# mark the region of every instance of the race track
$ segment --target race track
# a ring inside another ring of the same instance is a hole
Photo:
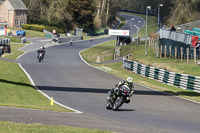
[[[105,106],[106,104],[106,98],[108,90],[112,88],[115,84],[121,80],[121,79],[100,70],[94,68],[88,65],[80,58],[79,53],[82,50],[92,46],[116,38],[111,37],[100,39],[95,39],[93,43],[86,41],[75,42],[71,47],[68,43],[47,48],[47,52],[43,61],[39,63],[36,57],[36,51],[31,51],[26,49],[28,52],[16,61],[21,63],[22,67],[29,73],[35,84],[40,90],[60,103],[82,112],[88,120],[87,125],[94,125],[92,119],[101,120],[100,125],[93,126],[96,128],[120,132],[144,132],[153,133],[157,132],[182,133],[199,133],[200,129],[200,104],[192,102],[159,92],[139,85],[135,85],[135,93],[132,98],[130,104],[125,104],[117,111],[106,110]],[[132,16],[126,16],[128,24],[123,29],[130,28],[130,23]],[[38,123],[45,123],[49,124],[48,120],[38,121]],[[55,121],[60,117],[54,117]],[[112,121],[109,126],[108,127],[109,121]],[[91,128],[93,127],[89,126],[87,127]],[[144,21],[142,21],[143,25]]]

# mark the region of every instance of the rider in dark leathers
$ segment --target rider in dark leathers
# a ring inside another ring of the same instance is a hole
[[[37,50],[37,56],[39,60],[39,54],[42,53],[43,54],[43,58],[44,56],[46,51],[44,45],[43,47],[39,47],[41,48]]]
[[[134,91],[133,79],[130,77],[129,77],[125,80],[123,80],[117,84],[116,85],[114,89],[113,87],[108,95],[107,99],[110,100],[111,98],[115,93],[116,92],[117,92],[122,85],[127,85],[129,88],[131,93],[129,97],[129,101],[127,102],[130,102],[130,98],[132,95]]]

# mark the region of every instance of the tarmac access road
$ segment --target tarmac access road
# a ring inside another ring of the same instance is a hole
[[[43,61],[39,63],[35,55],[36,51],[32,51],[28,52],[17,60],[29,74],[38,88],[50,97],[54,97],[54,100],[62,104],[82,112],[84,113],[66,113],[45,111],[14,108],[0,107],[0,119],[3,121],[13,121],[29,123],[33,123],[50,124],[75,126],[89,128],[93,128],[118,132],[131,133],[129,132],[138,133],[154,133],[158,132],[165,133],[199,133],[200,129],[200,104],[156,91],[136,84],[135,87],[135,92],[129,104],[125,104],[117,111],[107,110],[105,106],[107,93],[115,84],[121,80],[121,79],[100,70],[94,68],[88,65],[80,58],[79,53],[82,50],[103,42],[113,39],[112,37],[107,37],[109,38],[96,39],[91,43],[89,40],[76,42],[75,41],[71,47],[68,43],[46,48],[47,52]],[[127,16],[127,20],[131,18],[131,16]]]

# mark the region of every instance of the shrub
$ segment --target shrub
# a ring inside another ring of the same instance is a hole
[[[36,25],[32,24],[34,25],[27,24],[23,24],[22,27],[24,29],[31,30],[38,31],[42,32],[45,27],[42,25]]]
[[[45,29],[45,27],[41,25],[31,25],[30,31],[31,30],[43,32],[43,29]]]
[[[66,29],[56,27],[56,26],[41,25],[31,24],[33,25],[29,24],[23,24],[22,27],[23,29],[30,30],[38,31],[43,32],[43,29],[47,29],[45,30],[52,32],[54,30],[56,30],[57,33],[65,33],[66,31]]]
[[[32,25],[27,24],[23,24],[22,27],[22,29],[25,29],[30,30],[31,26]]]
[[[45,29],[48,31],[53,32],[51,31],[56,30],[57,33],[65,33],[67,31],[65,29],[59,28],[55,26],[49,26],[45,25]]]

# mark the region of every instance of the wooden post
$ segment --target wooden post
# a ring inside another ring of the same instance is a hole
[[[175,45],[175,60],[177,57],[177,47]]]
[[[194,63],[196,63],[196,48],[194,48]]]
[[[171,44],[169,48],[170,55],[169,55],[171,59]]]
[[[181,46],[181,61],[183,61],[183,48]]]
[[[155,49],[156,41],[154,39],[153,43],[153,47],[152,47],[154,54],[156,50]]]
[[[154,46],[154,49],[156,55],[157,53],[157,47],[158,43],[157,40]]]
[[[189,48],[187,48],[187,63],[189,63]]]
[[[151,38],[149,38],[149,51],[151,48]]]
[[[153,41],[153,39],[150,39],[149,50],[151,50],[151,46]]]
[[[160,45],[161,49],[160,47],[160,58],[162,58],[162,45]]]
[[[165,59],[167,56],[167,46],[165,44]]]
[[[156,52],[156,57],[160,56],[159,55],[159,43],[157,43],[156,48],[157,49]]]

